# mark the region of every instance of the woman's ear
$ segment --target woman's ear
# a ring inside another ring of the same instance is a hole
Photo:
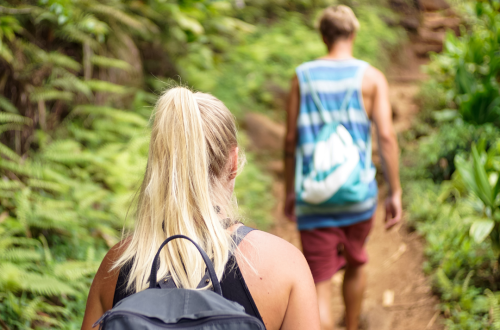
[[[238,157],[239,149],[240,148],[237,147],[233,148],[230,154],[230,175],[229,179],[231,180],[235,179],[236,176],[238,171]]]

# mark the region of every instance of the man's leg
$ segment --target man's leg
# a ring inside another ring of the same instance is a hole
[[[342,228],[345,234],[346,240],[344,243],[344,255],[347,262],[343,284],[343,294],[346,311],[345,322],[346,320],[346,330],[358,330],[364,291],[366,286],[366,280],[365,265],[368,260],[368,256],[364,247],[373,223],[373,216],[371,219]]]
[[[366,274],[363,265],[353,266],[347,264],[344,277],[343,286],[343,294],[346,311],[345,319],[346,325],[346,330],[357,330],[360,316],[363,297],[366,285]],[[316,287],[318,291],[318,286],[316,286]],[[320,311],[320,317],[321,315],[321,309]]]
[[[332,287],[331,282],[333,276],[345,263],[344,257],[338,253],[337,247],[344,237],[343,232],[337,228],[319,228],[321,229],[305,230],[300,232],[303,251],[312,273],[315,282],[319,308],[321,325],[321,330],[334,330],[334,324],[331,312]]]
[[[334,326],[332,317],[331,312],[331,293],[332,289],[331,284],[331,279],[315,283],[316,287],[320,317],[321,330],[333,330]]]

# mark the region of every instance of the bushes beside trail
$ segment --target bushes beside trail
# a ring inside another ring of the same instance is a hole
[[[435,292],[441,297],[441,311],[445,318],[448,329],[500,329],[500,273],[499,269],[500,251],[500,140],[500,98],[498,82],[500,78],[500,68],[498,64],[498,43],[500,39],[500,2],[464,1],[459,8],[467,21],[467,27],[462,27],[462,36],[447,35],[443,53],[434,56],[427,69],[432,79],[422,87],[423,111],[419,122],[412,131],[403,136],[403,178],[409,221],[427,239],[426,253],[428,260],[424,267],[425,271],[433,276]]]

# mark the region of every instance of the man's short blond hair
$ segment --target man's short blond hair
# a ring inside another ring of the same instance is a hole
[[[344,5],[337,5],[329,7],[324,10],[319,21],[319,29],[328,47],[334,44],[337,40],[349,37],[359,29],[359,22],[351,8]]]

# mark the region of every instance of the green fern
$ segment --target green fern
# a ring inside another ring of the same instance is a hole
[[[31,93],[30,98],[31,101],[34,102],[42,101],[63,100],[68,102],[72,101],[74,96],[71,92],[64,91],[60,91],[55,89],[50,89],[40,88],[42,89],[37,89]]]
[[[146,25],[136,18],[126,13],[115,7],[110,6],[100,3],[94,3],[89,8],[91,11],[97,14],[105,15],[120,22],[125,25],[131,28],[140,32],[146,32]]]
[[[31,125],[32,121],[30,118],[15,114],[11,113],[0,112],[0,123],[13,123]]]
[[[95,40],[92,36],[80,30],[77,26],[73,25],[66,25],[56,32],[61,38],[69,41],[76,42],[83,44],[87,44],[93,49],[98,49],[99,45],[99,42]]]
[[[121,85],[120,85],[101,80],[89,80],[84,83],[93,91],[102,92],[121,94],[129,93],[131,89]]]
[[[56,66],[72,70],[78,72],[81,70],[82,66],[81,64],[70,57],[60,53],[61,52],[51,52],[47,54],[47,62],[51,63]]]
[[[92,114],[104,116],[111,118],[119,122],[135,124],[142,127],[147,127],[148,121],[141,116],[135,113],[127,112],[122,110],[109,107],[89,105],[82,105],[75,108],[74,111],[76,113],[88,114]]]
[[[488,289],[486,289],[484,293],[487,297],[490,305],[490,316],[492,328],[492,330],[500,330],[500,305],[498,301],[498,298]]]
[[[17,162],[17,163],[21,162],[22,159],[21,158],[18,154],[13,151],[8,147],[1,143],[0,144],[0,153],[13,161]]]
[[[41,260],[41,255],[37,252],[30,249],[15,248],[11,248],[0,253],[0,260],[4,260],[14,262],[21,262],[37,261]]]
[[[59,68],[53,70],[53,75],[57,77],[51,80],[49,86],[59,88],[68,91],[78,92],[84,94],[89,100],[92,96],[92,92],[88,86],[84,82],[74,75],[63,69]]]
[[[0,109],[15,114],[19,114],[19,112],[17,108],[6,98],[0,95]]]
[[[113,58],[101,56],[96,56],[96,55],[91,58],[91,63],[97,66],[99,66],[105,68],[115,68],[120,69],[126,71],[131,71],[132,67],[128,62],[121,60],[120,60]]]

